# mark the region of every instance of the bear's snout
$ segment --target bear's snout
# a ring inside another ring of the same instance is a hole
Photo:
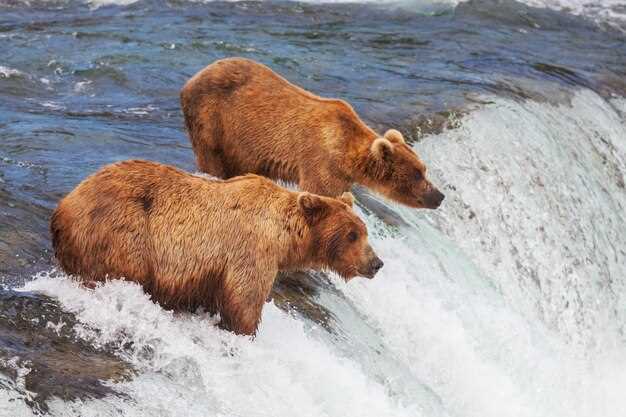
[[[375,255],[373,259],[368,263],[367,272],[366,270],[365,276],[370,279],[372,279],[381,268],[383,267],[384,263],[379,257]]]
[[[369,271],[369,278],[374,278],[374,275],[386,264],[377,256],[370,262]]]
[[[435,209],[439,207],[444,199],[445,199],[445,195],[438,190],[434,188],[427,195],[425,199],[425,201],[427,208]]]

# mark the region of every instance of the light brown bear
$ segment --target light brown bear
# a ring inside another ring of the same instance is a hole
[[[230,58],[217,61],[203,69],[189,80],[181,90],[181,102],[186,125],[200,171],[223,178],[252,173],[295,183],[303,190],[322,195],[333,197],[350,190],[355,182],[372,189],[393,200],[415,208],[437,208],[445,197],[426,178],[426,167],[397,130],[388,130],[382,138],[363,122],[346,101],[319,97],[289,82],[264,65],[242,58]]]
[[[189,174],[170,166],[139,160],[131,160],[108,165],[82,182],[60,202],[51,219],[51,231],[55,255],[64,271],[88,282],[122,277],[141,284],[154,300],[167,308],[194,310],[200,306],[213,313],[221,313],[221,326],[240,334],[254,334],[260,320],[262,308],[269,294],[277,272],[306,268],[334,270],[346,279],[359,275],[372,278],[383,265],[368,243],[366,226],[352,210],[352,196],[346,193],[337,199],[289,191],[262,177],[249,175],[226,180],[216,180]]]

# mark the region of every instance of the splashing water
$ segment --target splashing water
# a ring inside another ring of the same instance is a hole
[[[259,334],[254,341],[214,328],[215,319],[203,314],[174,314],[157,307],[134,283],[112,282],[90,291],[65,278],[43,275],[26,284],[24,289],[53,295],[82,322],[79,335],[95,344],[115,343],[119,355],[133,364],[139,372],[132,380],[115,384],[131,399],[109,398],[72,403],[52,401],[52,415],[177,415],[177,409],[197,416],[346,416],[620,416],[625,407],[626,364],[624,282],[626,240],[624,178],[624,101],[607,102],[590,92],[579,92],[565,105],[499,100],[467,117],[460,128],[430,137],[416,145],[438,183],[452,191],[441,210],[436,213],[410,210],[383,202],[402,216],[409,226],[393,228],[363,211],[374,247],[387,264],[375,280],[332,281],[343,296],[320,295],[318,300],[337,316],[336,335],[267,304]]]

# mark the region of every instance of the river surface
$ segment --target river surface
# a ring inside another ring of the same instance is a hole
[[[592,4],[574,0],[369,1],[352,4],[334,1],[286,2],[223,2],[172,0],[0,0],[0,399],[0,416],[233,416],[616,417],[626,416],[626,3],[612,0]],[[128,158],[145,158],[195,171],[194,159],[183,125],[177,94],[187,79],[210,62],[228,56],[243,56],[263,62],[290,80],[320,95],[347,99],[374,129],[400,128],[429,167],[430,175],[447,197],[439,211],[411,210],[358,189],[359,211],[368,225],[371,242],[386,264],[375,279],[344,282],[332,275],[302,274],[281,277],[265,309],[258,337],[252,340],[217,329],[210,315],[170,313],[151,302],[138,286],[120,281],[87,290],[55,270],[48,230],[49,217],[59,199],[101,165]]]

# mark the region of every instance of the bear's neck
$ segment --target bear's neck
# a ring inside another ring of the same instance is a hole
[[[286,215],[280,217],[283,222],[280,235],[277,240],[280,244],[279,253],[279,270],[294,270],[307,268],[312,266],[313,262],[309,259],[311,251],[311,237],[310,228],[302,215],[297,203],[296,195],[290,200],[285,211]]]
[[[333,174],[348,182],[364,184],[365,180],[371,182],[367,177],[362,167],[370,156],[370,149],[374,140],[380,137],[376,132],[363,122],[350,106],[344,103],[342,110],[335,114],[335,123],[326,124],[321,130],[322,142],[327,145],[328,157],[332,162]]]
[[[380,177],[384,174],[380,170],[380,164],[377,164],[371,155],[370,152],[371,143],[365,147],[362,147],[359,151],[353,154],[353,168],[353,181],[366,187],[376,189],[380,182]]]

